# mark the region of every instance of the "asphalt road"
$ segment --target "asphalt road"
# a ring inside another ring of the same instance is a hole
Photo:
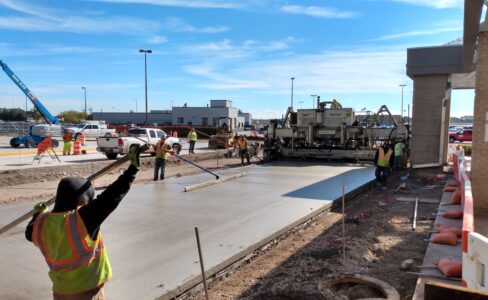
[[[240,172],[247,172],[244,177],[190,192],[184,192],[185,186],[215,179],[206,173],[147,184],[135,184],[121,204],[101,227],[113,268],[113,278],[106,286],[106,299],[153,299],[170,291],[200,274],[194,231],[195,226],[199,228],[205,265],[207,270],[229,259],[313,212],[330,206],[332,201],[341,197],[343,184],[350,191],[371,181],[374,177],[374,168],[365,166],[318,162],[290,161],[233,169],[219,175],[231,175]],[[0,299],[51,299],[51,285],[47,274],[48,268],[39,251],[24,238],[25,222],[0,237]],[[17,217],[31,209],[32,203],[0,205],[0,227]]]

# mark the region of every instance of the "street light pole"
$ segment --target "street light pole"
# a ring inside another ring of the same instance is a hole
[[[145,125],[149,124],[148,123],[148,107],[147,90],[147,53],[152,53],[152,50],[148,49],[147,50],[143,49],[140,49],[139,51],[140,53],[144,53],[145,71]]]
[[[291,108],[293,108],[293,93],[294,95],[293,89],[294,85],[293,87],[294,80],[295,78],[293,77],[289,79],[291,79],[292,86],[291,84]]]
[[[84,90],[84,107],[85,119],[87,116],[87,108],[86,93],[86,87],[81,87],[82,90]]]
[[[401,88],[401,117],[403,120],[403,88],[407,85],[405,84],[401,84],[399,85]]]

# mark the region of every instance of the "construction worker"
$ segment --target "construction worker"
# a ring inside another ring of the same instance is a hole
[[[334,98],[331,104],[331,108],[334,109],[341,109],[342,107],[342,105],[335,99]]]
[[[248,140],[242,135],[240,135],[238,139],[236,144],[238,148],[239,152],[239,155],[241,159],[241,164],[243,167],[244,163],[244,156],[246,157],[248,166],[250,163],[250,158],[248,150]]]
[[[101,224],[117,207],[130,188],[138,171],[140,150],[138,145],[133,145],[129,151],[130,166],[118,179],[106,188],[99,196],[94,199],[95,192],[91,182],[81,177],[67,177],[62,179],[58,185],[54,208],[50,213],[43,202],[36,204],[35,208],[36,212],[26,228],[25,237],[39,248],[49,267],[49,276],[53,284],[53,299],[57,300],[90,299],[104,300],[103,286],[112,276],[111,267],[100,230]]]
[[[394,161],[395,161],[394,165],[394,169],[397,170],[403,170],[405,164],[404,163],[404,153],[405,145],[402,140],[398,140],[395,144],[394,149]]]
[[[65,130],[63,137],[64,144],[63,147],[63,155],[69,155],[71,154],[72,142],[72,134],[69,130]]]
[[[165,144],[166,137],[162,136],[160,140],[154,147],[155,153],[156,153],[154,175],[153,180],[156,181],[158,180],[158,174],[160,179],[160,180],[164,180],[165,170],[166,165],[169,158],[169,156],[173,154],[173,150],[172,150],[170,145],[166,143]],[[159,170],[161,170],[160,176],[159,174]]]
[[[194,128],[191,128],[191,130],[188,135],[189,145],[189,153],[195,153],[194,150],[195,144],[197,140],[198,137],[196,132]]]
[[[380,148],[379,146],[374,158],[374,162],[376,166],[375,174],[378,186],[381,186],[385,190],[387,189],[386,185],[390,167],[393,163],[393,151],[386,141]]]

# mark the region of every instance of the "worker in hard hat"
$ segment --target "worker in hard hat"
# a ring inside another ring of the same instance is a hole
[[[138,170],[140,149],[138,145],[132,145],[129,151],[130,164],[127,170],[103,192],[94,199],[95,192],[91,182],[81,177],[67,177],[62,179],[58,185],[54,208],[50,213],[43,201],[35,206],[36,212],[26,228],[25,237],[39,248],[49,267],[49,276],[53,284],[53,299],[57,300],[80,299],[104,299],[103,285],[112,277],[112,270],[100,230],[101,224],[117,207],[121,201],[128,192]]]
[[[390,146],[386,141],[382,146],[378,147],[377,151],[374,157],[374,162],[376,166],[375,174],[378,186],[382,186],[382,189],[386,190],[387,178],[389,174],[390,166],[392,166],[394,162],[393,161],[394,157],[393,156],[393,151]]]
[[[63,155],[70,155],[71,153],[72,143],[72,139],[73,137],[71,131],[67,130],[66,129],[63,135],[63,139],[64,143],[63,148]]]
[[[341,109],[342,107],[342,105],[335,99],[334,98],[331,104],[331,108],[334,109]]]
[[[246,157],[248,166],[250,163],[250,158],[248,150],[248,140],[242,135],[240,135],[236,143],[236,147],[237,146],[239,151],[239,155],[241,159],[241,164],[243,167],[244,163],[244,157]]]
[[[195,153],[194,150],[195,145],[198,137],[196,132],[194,128],[191,128],[190,132],[188,133],[189,147],[189,154],[191,153]]]
[[[153,180],[156,181],[160,178],[160,180],[164,180],[165,174],[165,168],[168,160],[171,154],[173,154],[173,151],[171,147],[167,142],[166,144],[166,136],[161,136],[161,138],[159,142],[154,145],[154,149],[156,154],[155,160],[155,164],[154,175]]]

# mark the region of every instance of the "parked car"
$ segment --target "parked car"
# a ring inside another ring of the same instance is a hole
[[[253,125],[244,125],[244,130],[247,131],[255,130],[255,126]]]
[[[450,132],[449,135],[449,143],[453,143],[457,141],[459,142],[463,142],[467,141],[471,142],[472,140],[472,129],[468,129],[466,128],[464,129],[459,130],[456,132]]]
[[[106,124],[98,123],[84,123],[86,124],[82,124],[75,126],[77,127],[64,128],[73,133],[73,138],[78,139],[80,135],[81,134],[82,134],[87,138],[94,138],[103,136],[108,137],[115,135],[115,129],[108,129]]]

